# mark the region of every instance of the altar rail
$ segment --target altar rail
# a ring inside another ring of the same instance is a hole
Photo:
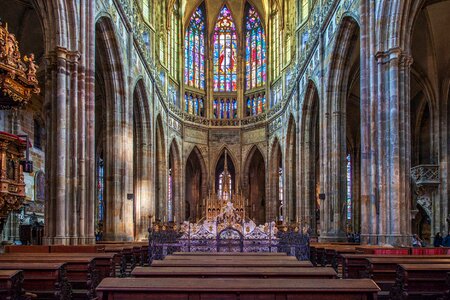
[[[213,238],[190,238],[189,234],[187,238],[181,238],[186,235],[176,229],[168,227],[157,231],[153,230],[149,230],[149,264],[154,260],[161,260],[175,252],[274,252],[285,253],[290,256],[294,256],[299,260],[309,260],[310,254],[310,240],[309,235],[303,233],[297,229],[285,227],[284,229],[278,231],[275,238],[266,237],[258,238],[247,238],[232,228],[226,228],[220,232]]]

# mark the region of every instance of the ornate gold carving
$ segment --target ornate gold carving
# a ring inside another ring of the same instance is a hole
[[[25,197],[25,186],[22,167],[19,162],[23,157],[23,153],[26,148],[26,142],[18,137],[14,135],[2,132],[0,132],[0,192],[0,219],[6,218],[11,211],[19,209],[21,206]]]
[[[14,35],[8,31],[7,24],[0,21],[0,91],[6,96],[1,102],[2,108],[10,108],[16,106],[21,106],[27,103],[33,94],[38,94],[40,91],[36,77],[36,74],[38,67],[35,62],[34,54],[25,55],[22,61],[18,43]]]

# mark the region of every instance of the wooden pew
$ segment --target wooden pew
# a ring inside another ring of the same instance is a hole
[[[186,257],[193,256],[245,256],[256,256],[254,255],[263,256],[269,256],[284,257],[288,255],[286,253],[270,252],[260,252],[256,253],[248,252],[235,252],[237,253],[231,252],[175,252],[171,255],[174,256],[188,256]]]
[[[229,260],[164,260],[156,260],[152,262],[151,267],[203,267],[207,268],[216,267],[233,267],[237,268],[248,267],[291,267],[295,268],[304,267],[312,267],[312,263],[308,261],[276,260],[270,260],[266,261],[260,260],[242,260],[233,259]]]
[[[72,292],[71,287],[66,277],[66,263],[61,262],[61,263],[26,262],[8,262],[0,261],[0,270],[22,270],[23,278],[23,289],[28,292],[37,295],[38,299],[71,299]]]
[[[421,255],[411,255],[407,256],[403,255],[386,255],[364,254],[341,254],[343,267],[343,278],[364,278],[368,276],[367,271],[367,263],[366,258],[403,258],[407,257],[411,259],[443,259],[450,258],[450,256],[444,255],[427,256]]]
[[[447,274],[450,270],[450,264],[430,264],[401,264],[397,266],[397,275],[395,284],[391,291],[390,295],[392,299],[422,299],[426,298],[431,299],[435,299],[439,297],[444,297],[447,290]]]
[[[392,257],[376,258],[366,258],[367,264],[367,271],[368,277],[375,281],[381,289],[381,294],[378,296],[385,296],[389,295],[389,292],[395,283],[397,271],[397,266],[400,264],[424,264],[425,261],[427,265],[444,264],[450,264],[450,258],[446,259],[436,259],[428,258],[424,260],[423,258],[411,258],[408,256],[405,257],[391,258]]]
[[[62,256],[57,256],[50,254],[46,256],[31,255],[25,256],[16,256],[12,254],[0,256],[0,263],[8,262],[21,263],[25,265],[33,262],[44,263],[66,263],[66,274],[68,281],[72,287],[72,291],[73,299],[93,299],[95,294],[95,288],[99,282],[97,273],[95,267],[95,259],[92,257],[82,257],[75,254],[72,256],[68,255]]]
[[[101,245],[78,245],[74,246],[72,245],[51,245],[50,248],[50,253],[97,253],[104,252],[105,246]]]
[[[151,300],[160,299],[209,299],[213,300],[224,299],[230,300],[263,299],[269,300],[282,299],[310,299],[331,300],[376,299],[379,288],[372,280],[365,279],[357,280],[317,279],[270,279],[248,278],[191,278],[184,280],[177,278],[154,278],[150,280],[143,278],[105,278],[96,289],[99,300],[122,299],[147,299]]]
[[[281,260],[290,261],[298,261],[295,256],[286,256],[282,257],[274,256],[261,256],[257,255],[239,256],[235,257],[231,256],[223,256],[219,255],[213,256],[214,255],[206,256],[179,256],[169,255],[164,258],[164,260],[178,260],[176,261],[185,260],[191,261],[208,260],[214,261],[219,260],[238,260],[251,261],[255,260],[264,261],[277,261]]]
[[[49,253],[50,251],[50,246],[42,245],[30,245],[32,246],[24,245],[9,245],[5,246],[5,253]]]
[[[25,299],[25,296],[23,288],[23,275],[21,270],[8,270],[0,269],[0,299],[12,300],[15,299]]]
[[[251,267],[245,268],[223,267],[212,268],[196,267],[190,267],[186,268],[182,267],[168,267],[164,268],[144,267],[136,267],[132,273],[132,277],[143,277],[147,278],[164,277],[191,278],[273,278],[298,278],[296,279],[307,278],[330,279],[337,278],[336,272],[331,268],[297,268],[275,267],[266,268],[264,267]]]
[[[116,268],[116,273],[119,277],[123,277],[130,276],[130,274],[135,265],[135,260],[136,258],[134,253],[133,246],[128,245],[113,245],[105,247],[105,253],[116,253],[120,260],[120,264]]]

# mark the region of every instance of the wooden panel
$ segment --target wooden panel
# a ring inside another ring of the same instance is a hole
[[[144,267],[137,267],[132,271],[132,276],[137,277],[186,277],[209,278],[224,278],[229,277],[238,278],[328,278],[330,279],[338,277],[336,273],[332,268],[294,268],[274,267],[270,268],[258,267],[241,268],[225,267],[212,268],[196,267],[190,267],[186,268],[182,267],[168,267],[164,268]]]
[[[156,260],[152,262],[151,266],[154,267],[234,267],[238,268],[247,267],[296,267],[294,268],[303,267],[312,267],[311,261],[297,261],[285,260],[279,259],[281,260],[271,260],[267,261],[261,260],[241,260],[237,261],[229,260],[195,260],[197,261],[189,260]]]
[[[321,279],[251,279],[241,278],[235,279],[213,278],[190,278],[182,281],[176,278],[154,278],[150,280],[143,278],[105,278],[97,288],[97,294],[100,300],[119,299],[230,299],[234,300],[241,299],[316,299],[327,300],[350,299],[375,299],[379,289],[373,281],[368,279],[356,280]]]

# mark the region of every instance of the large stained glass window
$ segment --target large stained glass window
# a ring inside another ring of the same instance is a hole
[[[237,100],[235,99],[223,98],[219,99],[215,99],[213,103],[213,108],[214,118],[219,119],[232,119],[237,118]]]
[[[205,14],[203,4],[196,9],[191,18],[185,36],[185,83],[190,86],[201,89],[205,89]]]
[[[273,79],[278,78],[281,72],[282,52],[283,47],[282,46],[282,36],[280,22],[280,12],[276,11],[278,8],[274,8],[276,12],[273,17],[271,22],[272,34],[272,59],[271,59],[273,75]]]
[[[179,47],[178,36],[178,31],[179,27],[178,20],[178,10],[177,1],[175,1],[172,12],[171,19],[170,18],[171,24],[170,29],[168,33],[168,48],[169,52],[168,63],[168,69],[172,77],[177,81],[179,77],[178,72],[178,51]]]
[[[253,7],[248,5],[247,8],[245,40],[246,54],[245,58],[246,82],[245,86],[247,90],[264,85],[266,80],[266,46],[264,29],[262,26],[259,15]]]
[[[213,74],[214,91],[227,92],[236,91],[237,75],[237,41],[236,28],[231,15],[231,11],[225,5],[221,10],[214,30],[213,45],[214,45],[213,54],[213,59],[214,69]]]

